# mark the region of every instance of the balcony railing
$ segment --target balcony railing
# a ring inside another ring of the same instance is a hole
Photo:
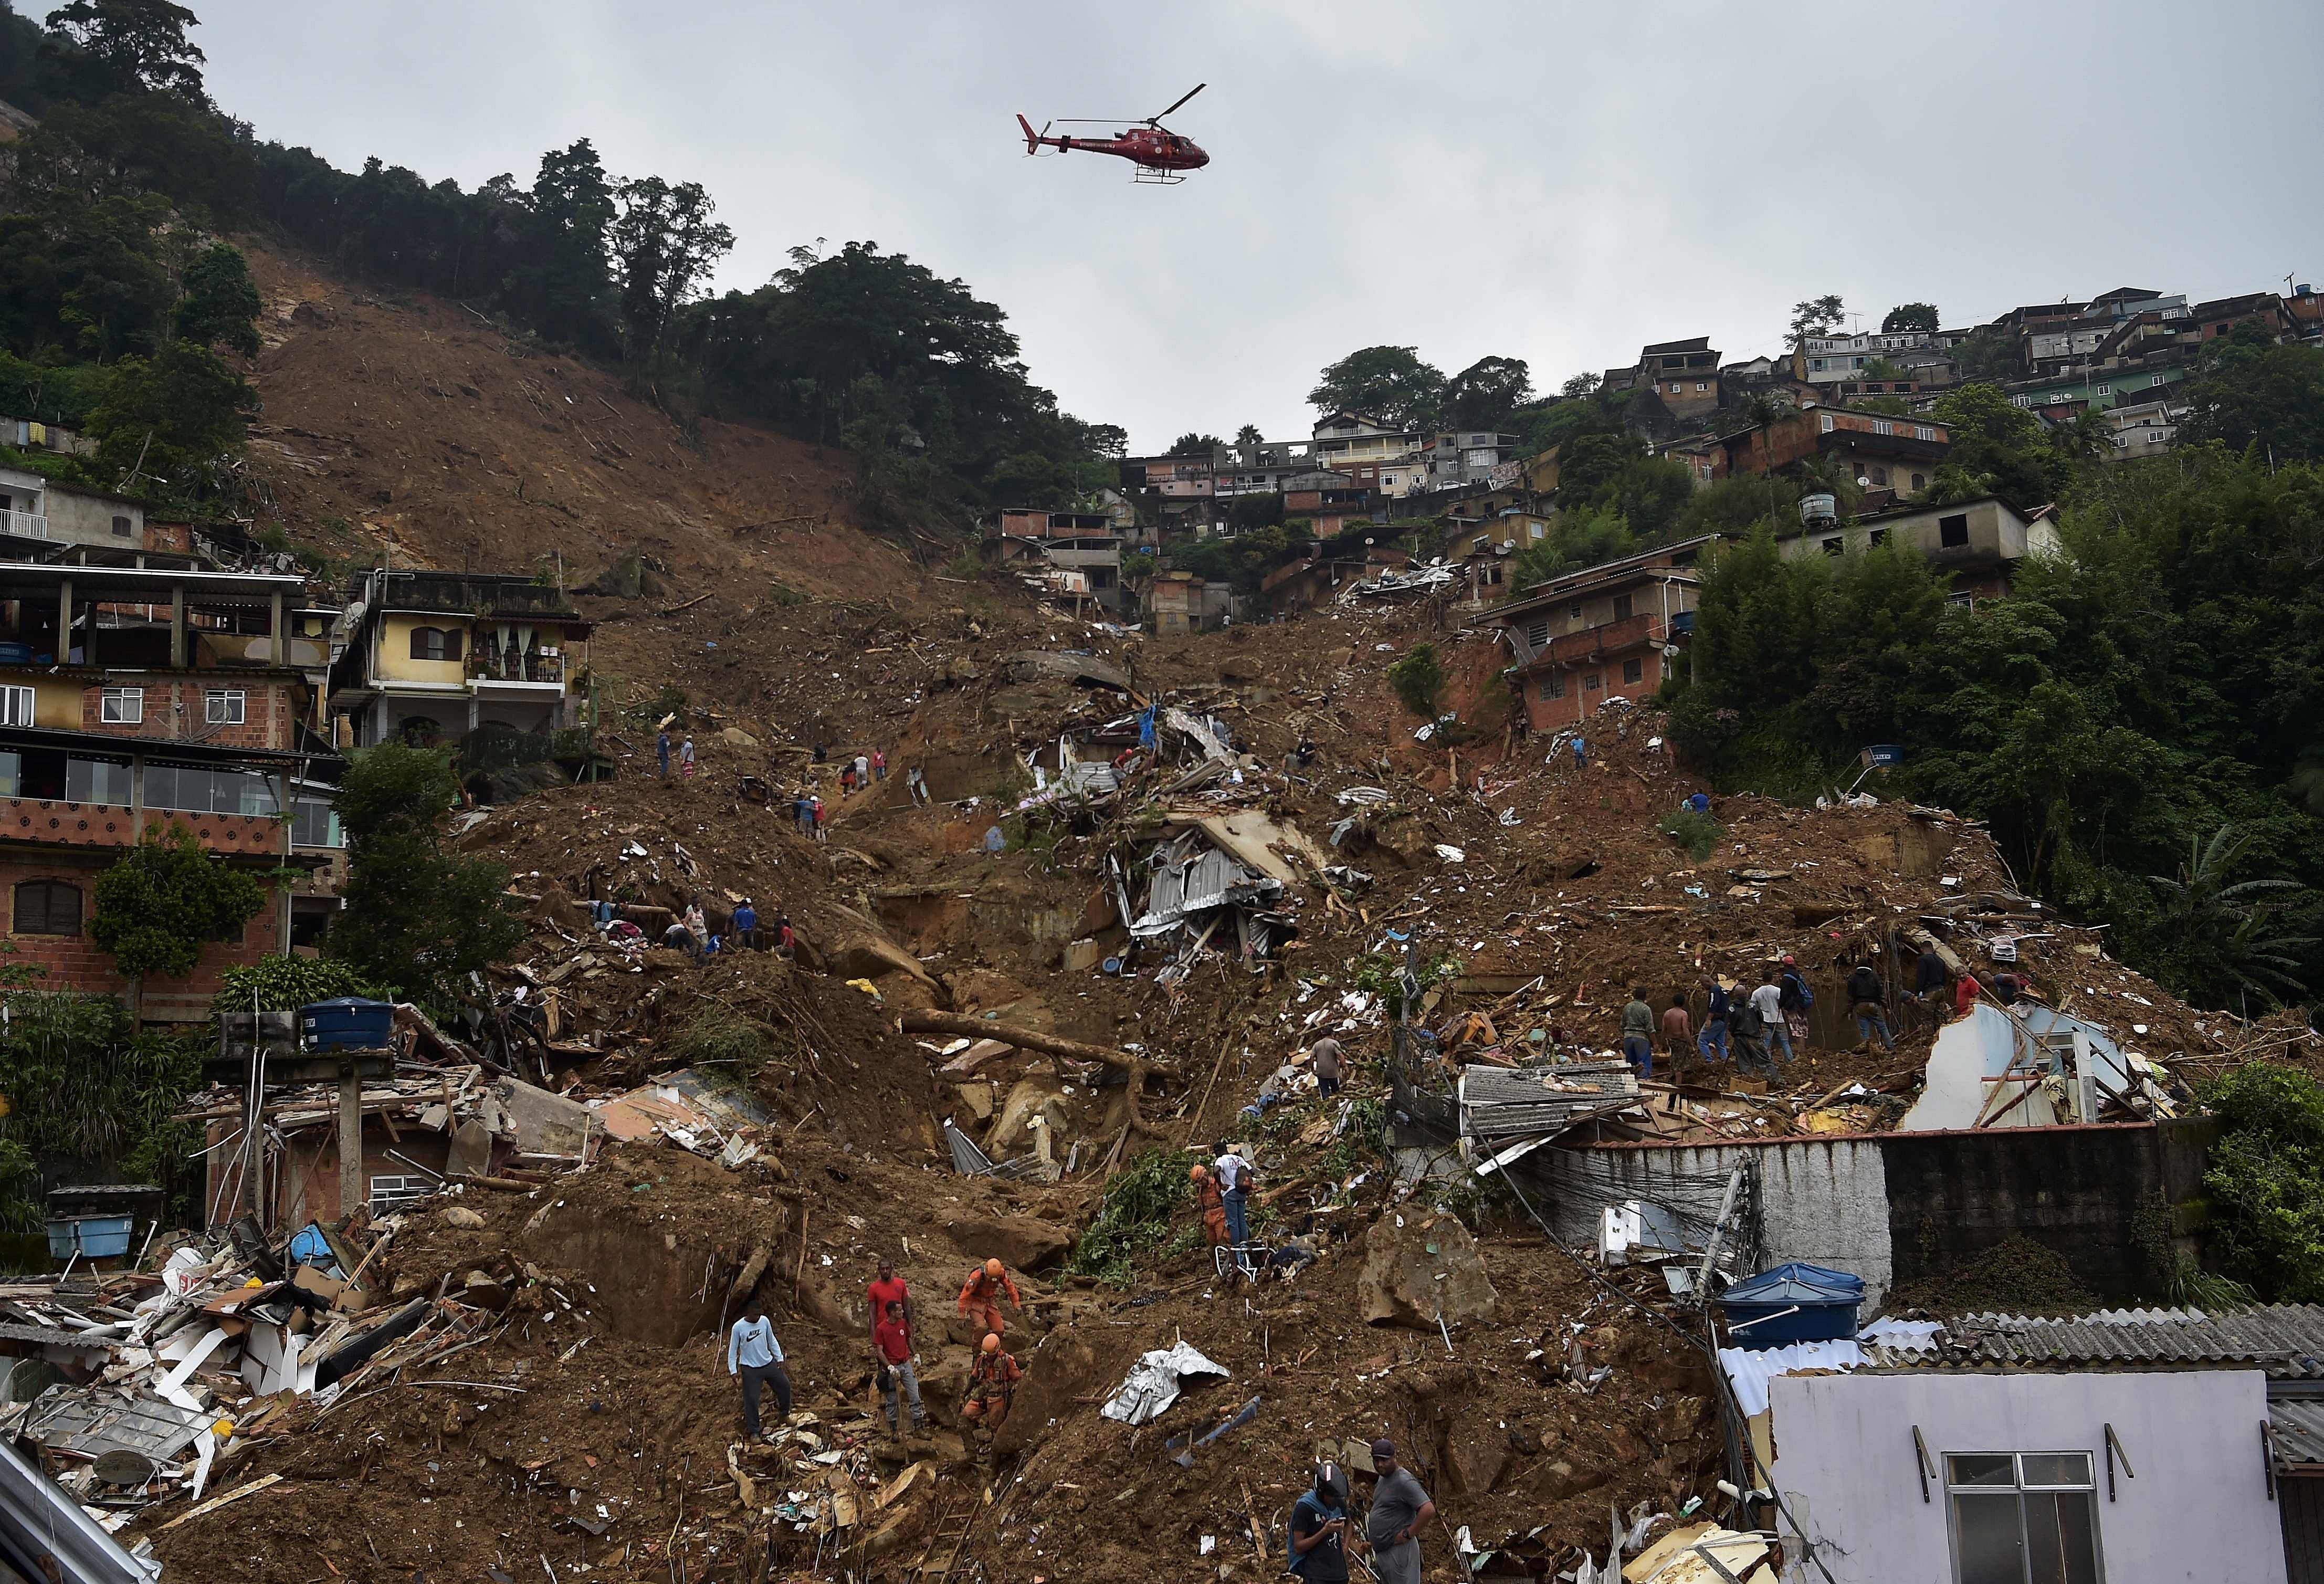
[[[1630,648],[1659,636],[1661,623],[1658,617],[1649,612],[1640,612],[1620,620],[1555,637],[1549,646],[1550,658],[1560,663],[1571,663]]]
[[[0,524],[6,533],[16,536],[45,539],[49,537],[48,523],[45,515],[9,511],[5,513],[5,524]]]
[[[564,656],[529,651],[503,658],[493,650],[480,648],[470,651],[466,675],[473,681],[547,684],[561,684],[565,679]]]

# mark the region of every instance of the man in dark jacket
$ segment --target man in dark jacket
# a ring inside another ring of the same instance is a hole
[[[1893,1038],[1885,1013],[1885,987],[1877,972],[1868,962],[1858,964],[1849,977],[1848,988],[1860,1038],[1854,1049],[1859,1054],[1867,1051],[1873,1033],[1877,1028],[1884,1051],[1894,1052]]]
[[[1705,981],[1709,999],[1703,1025],[1696,1037],[1697,1047],[1706,1063],[1716,1061],[1723,1063],[1729,1059],[1729,1034],[1731,998],[1729,990],[1715,977]]]
[[[1317,1469],[1312,1490],[1302,1494],[1294,1506],[1290,1524],[1288,1570],[1310,1584],[1345,1584],[1349,1578],[1345,1545],[1348,1530],[1347,1487],[1335,1465],[1327,1462]]]

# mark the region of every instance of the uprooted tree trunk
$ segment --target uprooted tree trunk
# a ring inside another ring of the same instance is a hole
[[[970,1015],[933,1010],[907,1009],[900,1013],[900,1030],[905,1033],[936,1033],[983,1039],[1081,1061],[1099,1063],[1124,1073],[1127,1084],[1128,1126],[1141,1137],[1156,1135],[1140,1112],[1139,1098],[1148,1076],[1176,1077],[1175,1064],[1150,1061],[1129,1052],[1074,1041],[1021,1027],[1000,1024]]]

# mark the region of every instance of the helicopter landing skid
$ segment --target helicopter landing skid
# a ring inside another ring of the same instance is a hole
[[[1140,184],[1172,185],[1182,183],[1186,180],[1185,173],[1159,168],[1140,166],[1134,169],[1133,182]]]

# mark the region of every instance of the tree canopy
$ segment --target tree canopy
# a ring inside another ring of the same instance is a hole
[[[1941,329],[1941,317],[1936,306],[1924,302],[1912,302],[1894,308],[1884,316],[1880,330],[1886,334],[1914,332],[1933,335]]]
[[[1343,410],[1367,415],[1394,428],[1424,430],[1435,427],[1444,401],[1447,382],[1441,371],[1420,359],[1416,347],[1384,345],[1363,348],[1323,368],[1307,400],[1322,412]]]

